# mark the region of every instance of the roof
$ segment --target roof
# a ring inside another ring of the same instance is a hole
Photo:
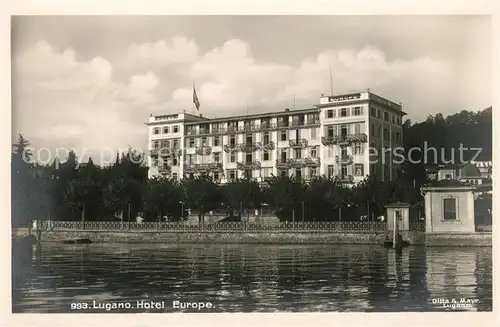
[[[477,178],[481,177],[481,174],[479,170],[475,165],[471,164],[468,164],[466,165],[460,169],[460,178]]]
[[[387,208],[409,208],[411,205],[407,203],[398,201],[399,202],[396,202],[390,203],[385,206]]]

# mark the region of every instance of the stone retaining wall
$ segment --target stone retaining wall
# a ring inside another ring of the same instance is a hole
[[[382,244],[384,239],[384,234],[380,233],[376,234],[356,233],[345,234],[335,233],[323,233],[301,232],[287,233],[261,232],[257,233],[245,232],[232,233],[222,232],[122,232],[109,232],[69,231],[52,231],[42,233],[41,241],[58,241],[83,238],[87,238],[96,243],[191,243],[254,244]]]
[[[475,233],[427,233],[425,236],[426,239],[425,244],[427,246],[492,246],[492,233],[487,233],[477,232]]]

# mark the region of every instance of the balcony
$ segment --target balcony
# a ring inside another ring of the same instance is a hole
[[[341,156],[336,156],[336,163],[341,164],[348,164],[348,165],[353,163],[353,157],[350,155],[343,155]]]
[[[234,144],[225,144],[224,147],[224,151],[228,153],[231,152],[231,153],[237,151],[238,151],[239,147],[238,145]]]
[[[287,169],[289,168],[289,164],[288,159],[286,160],[278,160],[280,159],[276,160],[276,167],[279,169]]]
[[[304,162],[303,161],[301,158],[291,158],[293,159],[288,159],[288,166],[292,168],[298,168],[302,167]]]
[[[233,133],[238,131],[238,126],[231,125],[227,127],[227,132],[229,133]]]
[[[277,127],[280,128],[288,127],[290,126],[288,121],[280,121],[277,123]]]
[[[269,141],[269,142],[263,144],[262,149],[265,150],[274,150],[275,148],[275,143],[273,141]]]
[[[337,177],[341,182],[345,182],[352,183],[354,181],[354,177],[351,175],[338,175]]]
[[[210,155],[212,152],[212,148],[209,146],[203,146],[201,147],[197,147],[195,151],[196,154],[199,155]]]
[[[164,147],[165,148],[160,148],[149,150],[149,153],[150,157],[155,158],[162,157],[160,158],[165,158],[170,157],[172,153],[172,150],[173,149]]]
[[[194,129],[187,131],[187,133],[185,134],[190,135],[197,135],[197,131]]]
[[[295,148],[300,148],[307,147],[308,143],[309,142],[305,139],[297,139],[295,140],[289,140],[290,147]]]
[[[334,135],[335,136],[325,136],[321,138],[321,141],[323,145],[332,145],[337,143],[337,139],[338,137]]]
[[[261,167],[261,163],[258,161],[250,161],[248,162],[237,162],[237,169],[242,170],[246,170],[250,169],[254,170],[262,168]]]
[[[357,134],[353,134],[347,135],[347,138],[350,139],[350,142],[355,143],[366,143],[368,140],[367,134],[363,133],[355,133]]]
[[[291,126],[295,127],[298,126],[305,126],[305,122],[302,120],[303,121],[299,120],[293,120],[291,124]]]
[[[318,119],[314,119],[312,120],[307,120],[306,126],[307,124],[307,126],[318,125],[320,124],[320,120]]]
[[[305,166],[310,167],[319,167],[321,163],[321,161],[319,157],[308,157],[304,159]]]
[[[244,124],[242,128],[242,131],[253,131],[258,129],[256,125],[252,124]]]
[[[195,164],[185,165],[184,168],[184,173],[196,173],[214,171],[221,171],[223,167],[221,163],[207,163],[203,164]]]
[[[158,169],[158,173],[165,175],[167,175],[171,173],[171,167],[169,166],[159,166]]]
[[[262,147],[262,143],[260,142],[252,142],[250,143],[243,143],[239,145],[239,149],[244,152],[252,152],[257,150],[261,148]]]

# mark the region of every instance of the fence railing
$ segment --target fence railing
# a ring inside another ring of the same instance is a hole
[[[219,231],[224,232],[251,231],[301,232],[340,232],[357,233],[384,232],[386,228],[386,222],[306,222],[256,223],[234,222],[220,222],[200,224],[196,223],[170,222],[145,222],[139,223],[96,221],[83,222],[79,221],[38,221],[32,228],[44,231],[84,230],[93,231],[161,231],[165,232],[192,231]]]

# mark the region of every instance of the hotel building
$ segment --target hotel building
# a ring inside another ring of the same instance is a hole
[[[212,119],[199,115],[183,113],[156,116],[150,115],[148,124],[149,136],[149,177],[161,175],[178,179],[188,175],[206,173],[223,183],[237,178],[250,177],[262,182],[273,176],[285,175],[292,176],[307,180],[319,175],[335,177],[349,183],[359,182],[370,174],[376,174],[383,180],[390,180],[395,177],[399,166],[393,163],[388,152],[381,159],[382,149],[402,146],[402,118],[405,114],[401,105],[376,95],[369,91],[331,96],[322,96],[319,103],[312,108],[276,111],[268,113],[246,115]],[[376,156],[370,148],[378,150],[378,161]]]

